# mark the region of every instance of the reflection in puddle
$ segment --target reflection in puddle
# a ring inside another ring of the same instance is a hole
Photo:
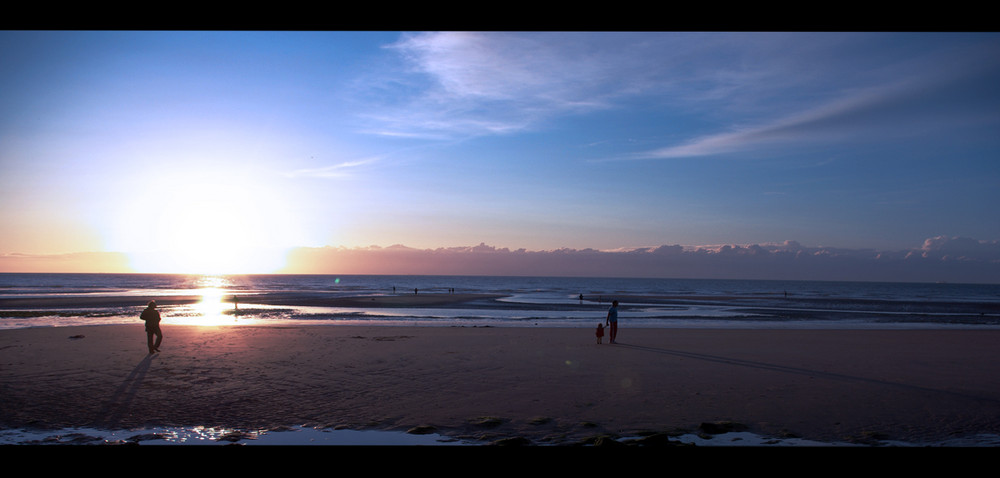
[[[212,287],[213,288],[203,288],[198,291],[201,296],[201,300],[196,304],[195,309],[206,319],[218,319],[223,317],[224,311],[229,308],[223,301],[225,293],[224,290]]]
[[[233,283],[229,278],[222,276],[206,276],[198,277],[193,292],[201,297],[199,301],[191,305],[175,307],[167,322],[172,324],[210,326],[231,325],[242,322],[238,313],[238,304],[235,293],[231,290]]]
[[[331,445],[356,446],[405,446],[480,445],[475,443],[434,434],[418,435],[401,432],[318,429],[303,427],[293,427],[276,430],[245,430],[203,427],[187,428],[159,428],[111,431],[86,428],[79,428],[51,431],[0,430],[0,445],[26,444],[31,445],[122,445],[126,444],[159,445]]]

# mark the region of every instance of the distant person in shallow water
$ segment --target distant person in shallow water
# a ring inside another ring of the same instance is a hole
[[[159,313],[156,309],[156,302],[151,300],[141,314],[140,318],[145,321],[145,328],[147,336],[147,343],[150,355],[158,351],[162,340],[162,333],[160,329],[160,322],[161,318]],[[156,338],[154,343],[154,334]]]
[[[610,329],[609,336],[609,343],[616,344],[616,340],[618,325],[617,323],[618,319],[618,301],[614,300],[612,303],[612,307],[609,309],[606,321],[606,325],[608,325]]]

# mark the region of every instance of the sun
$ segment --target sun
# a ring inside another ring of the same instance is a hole
[[[260,220],[253,217],[253,212],[246,202],[227,198],[215,191],[203,191],[198,194],[173,202],[162,214],[157,228],[165,246],[164,257],[176,270],[187,273],[214,274],[258,271],[279,267],[277,263],[267,265],[268,232]]]
[[[195,177],[162,179],[145,194],[136,198],[127,215],[132,218],[141,217],[143,221],[126,224],[120,220],[114,232],[126,246],[121,249],[128,253],[133,268],[140,272],[206,274],[269,273],[284,267],[287,253],[295,244],[295,219],[281,195],[265,182],[231,175],[202,174]]]

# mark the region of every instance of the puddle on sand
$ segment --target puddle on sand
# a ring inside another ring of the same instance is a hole
[[[86,428],[78,428],[59,430],[0,430],[0,445],[124,445],[128,444],[157,445],[331,445],[358,446],[421,446],[480,445],[474,443],[434,434],[415,434],[387,431],[317,429],[305,427],[292,427],[276,430],[244,430],[200,427],[186,428],[157,428],[112,431]]]

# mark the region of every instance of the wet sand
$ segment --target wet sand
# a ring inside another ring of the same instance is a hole
[[[862,443],[895,440],[918,443],[1000,431],[1000,330],[800,330],[630,329],[624,323],[616,345],[596,345],[591,329],[561,328],[380,327],[330,326],[165,326],[162,353],[147,356],[142,324],[0,330],[0,426],[44,428],[87,427],[118,429],[145,426],[209,426],[270,429],[298,425],[360,429],[405,430],[424,426],[446,435],[490,441],[521,437],[534,444],[575,444],[599,435],[631,436],[644,432],[696,431],[702,423],[731,423],[770,437],[794,436],[812,440]]]

